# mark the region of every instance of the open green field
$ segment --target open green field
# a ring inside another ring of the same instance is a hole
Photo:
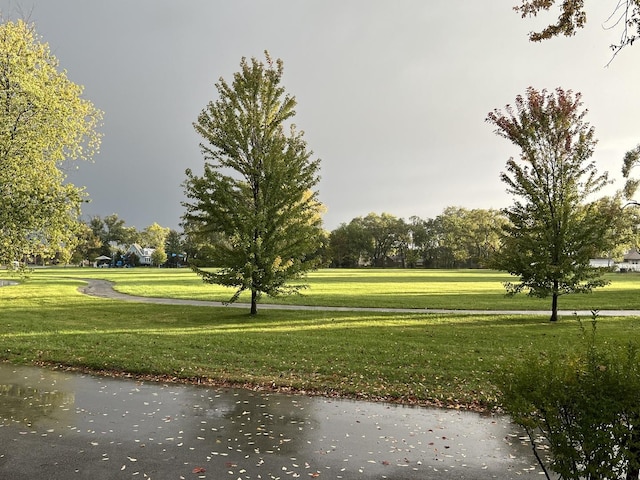
[[[550,299],[537,299],[522,295],[507,297],[502,283],[514,279],[508,274],[486,270],[351,269],[325,269],[308,274],[308,288],[300,295],[263,299],[264,303],[296,305],[368,307],[497,310],[550,310]],[[37,272],[52,277],[97,278],[106,279],[116,282],[116,289],[121,292],[141,296],[223,301],[227,300],[233,295],[233,290],[215,285],[206,285],[190,269],[168,269],[146,268],[128,269],[61,268]],[[561,297],[559,303],[561,310],[640,310],[640,274],[611,273],[606,277],[611,282],[609,286],[584,295],[570,295]],[[246,294],[239,301],[248,303],[250,294]]]
[[[229,293],[204,284],[188,270],[139,269],[125,270],[77,269],[38,269],[29,280],[19,285],[0,288],[0,360],[17,363],[59,365],[102,372],[124,372],[163,379],[247,386],[425,404],[489,407],[499,404],[493,380],[503,366],[528,353],[567,349],[576,343],[580,335],[575,320],[565,318],[553,325],[544,316],[456,315],[264,310],[252,318],[245,309],[144,304],[89,297],[78,292],[81,277],[107,278],[116,281],[119,290],[139,294],[189,298],[226,299]],[[526,296],[506,300],[500,290],[504,276],[496,272],[450,271],[323,270],[309,277],[312,287],[305,296],[293,299],[298,303],[436,307],[441,308],[529,308]],[[613,284],[599,294],[599,304],[590,303],[597,296],[581,296],[574,308],[638,308],[639,277],[632,275],[612,276]],[[640,318],[600,318],[598,327],[604,341],[625,342],[640,338]],[[560,307],[569,309],[567,296]]]

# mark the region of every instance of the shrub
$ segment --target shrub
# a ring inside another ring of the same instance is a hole
[[[578,479],[597,480],[626,478],[637,480],[639,473],[640,451],[640,371],[638,365],[638,348],[636,344],[615,345],[597,342],[597,312],[593,312],[590,330],[578,319],[582,342],[577,350],[570,352],[553,352],[549,354],[530,355],[512,366],[505,368],[499,382],[503,397],[503,406],[516,423],[524,427],[532,443],[534,454],[549,479],[548,468],[558,474],[560,479]],[[549,453],[541,456],[542,443]]]

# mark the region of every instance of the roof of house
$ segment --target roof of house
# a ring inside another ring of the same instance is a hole
[[[150,257],[153,253],[156,250],[153,248],[147,248],[149,247],[142,248],[139,244],[135,243],[130,245],[129,250],[133,250],[140,257]]]
[[[638,250],[634,248],[635,249],[630,250],[624,257],[624,261],[635,260],[640,260],[640,252],[638,252]]]

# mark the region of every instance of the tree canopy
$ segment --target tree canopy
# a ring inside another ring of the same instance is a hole
[[[623,158],[622,174],[626,181],[624,189],[624,194],[625,198],[637,205],[638,202],[634,200],[634,197],[640,184],[640,180],[632,176],[631,175],[632,170],[640,164],[640,144],[628,151]]]
[[[168,236],[170,232],[170,228],[161,226],[155,222],[147,227],[140,233],[140,242],[143,246],[157,249],[161,248],[165,248],[165,244]]]
[[[584,0],[563,0],[560,6],[560,12],[556,23],[551,24],[539,31],[530,33],[530,40],[536,42],[542,41],[559,35],[568,36],[574,36],[577,30],[584,27],[587,21],[587,14],[585,9]],[[620,42],[611,46],[615,53],[627,45],[632,45],[640,33],[640,0],[620,0],[612,4],[612,13],[607,22],[612,26],[621,26]],[[556,4],[556,0],[522,0],[521,4],[513,9],[521,14],[522,18],[536,16],[543,11],[548,11]]]
[[[557,320],[558,297],[566,293],[589,292],[594,288],[605,285],[601,270],[590,266],[590,258],[610,248],[614,238],[610,233],[612,216],[617,209],[602,208],[604,204],[592,201],[591,196],[609,183],[607,174],[599,174],[591,158],[595,144],[594,130],[585,120],[586,110],[582,110],[581,96],[559,88],[554,92],[538,91],[530,86],[525,95],[516,97],[515,107],[507,106],[504,112],[497,109],[488,114],[487,121],[497,127],[495,133],[516,145],[521,151],[519,159],[510,158],[501,178],[514,198],[514,204],[505,210],[509,223],[505,227],[502,247],[492,266],[519,276],[521,282],[506,284],[507,291],[513,294],[523,291],[538,297],[552,296],[551,320]]]
[[[295,114],[296,100],[282,87],[283,63],[279,59],[274,62],[266,51],[266,62],[242,59],[239,72],[235,73],[231,84],[221,78],[216,85],[219,97],[202,111],[194,125],[195,129],[206,141],[200,145],[205,158],[204,174],[198,177],[190,170],[186,171],[185,191],[188,201],[183,203],[186,209],[183,219],[188,226],[189,235],[207,239],[212,248],[212,260],[217,269],[211,272],[192,264],[193,269],[207,282],[234,287],[235,293],[229,301],[235,301],[244,290],[251,291],[251,314],[257,313],[257,300],[262,293],[273,296],[297,291],[304,286],[291,284],[321,263],[317,253],[322,243],[321,215],[323,208],[314,189],[319,181],[320,160],[313,160],[302,133],[290,122]]]
[[[432,219],[423,219],[413,215],[407,222],[388,213],[377,214],[371,213],[364,217],[353,218],[349,223],[343,223],[329,234],[329,253],[332,267],[352,267],[367,265],[379,267],[392,266],[405,268],[421,265],[428,268],[476,268],[486,266],[489,258],[500,246],[500,231],[506,220],[503,214],[497,210],[469,209],[449,206],[445,208],[441,214]]]
[[[69,248],[78,234],[80,207],[86,196],[83,189],[64,182],[65,174],[59,165],[67,160],[92,158],[99,148],[101,137],[97,130],[103,114],[87,100],[82,98],[83,89],[69,80],[48,47],[37,35],[33,26],[20,20],[15,22],[8,21],[0,25],[0,194],[0,263],[7,263],[37,254],[53,254]]]

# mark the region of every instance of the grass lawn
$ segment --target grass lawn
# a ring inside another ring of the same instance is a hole
[[[575,320],[565,318],[551,325],[544,316],[464,315],[404,314],[263,310],[253,319],[242,309],[161,305],[124,302],[84,296],[76,290],[83,283],[73,277],[114,279],[121,291],[154,296],[175,296],[183,298],[227,299],[229,293],[204,284],[189,271],[152,269],[113,270],[60,268],[37,270],[31,279],[19,285],[0,288],[0,360],[30,364],[51,364],[108,372],[124,372],[176,380],[270,388],[414,403],[490,407],[499,402],[493,380],[503,366],[526,353],[572,348],[580,335]],[[530,308],[527,297],[504,298],[500,288],[504,275],[494,272],[466,271],[359,271],[323,270],[310,276],[311,290],[303,297],[293,297],[296,303],[402,306],[424,306],[454,308]],[[612,276],[612,285],[600,293],[576,298],[584,300],[568,307],[569,297],[561,299],[561,308],[640,308],[637,298],[640,276]],[[600,318],[598,327],[604,340],[624,342],[640,338],[639,318]]]
[[[336,306],[414,308],[495,310],[550,310],[551,299],[538,299],[522,295],[506,297],[503,282],[513,280],[512,276],[500,272],[484,270],[368,269],[325,269],[308,274],[308,287],[301,295],[263,299],[263,303]],[[100,278],[115,281],[117,291],[134,295],[220,301],[228,300],[233,295],[233,290],[215,285],[206,285],[190,269],[168,269],[146,268],[129,269],[59,268],[46,271],[46,275],[53,277]],[[627,274],[611,273],[607,277],[611,285],[588,294],[562,296],[559,302],[560,310],[575,310],[640,309],[640,274]],[[249,302],[249,293],[240,297],[240,302]]]

